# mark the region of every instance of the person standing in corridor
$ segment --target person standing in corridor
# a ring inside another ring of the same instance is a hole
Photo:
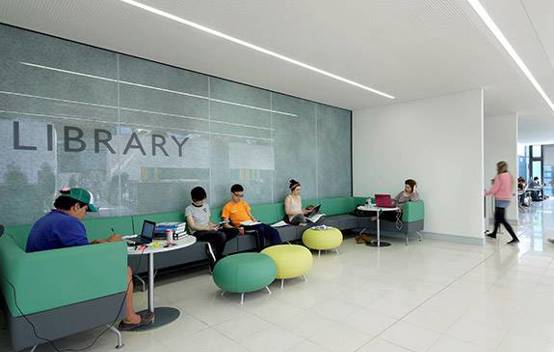
[[[519,240],[510,224],[506,221],[505,214],[506,208],[510,205],[514,183],[514,178],[508,171],[508,164],[504,161],[497,162],[497,174],[494,179],[492,187],[485,195],[493,195],[495,198],[495,220],[494,229],[492,233],[485,235],[491,238],[495,238],[500,225],[502,223],[513,239],[507,243],[510,244],[517,244]]]

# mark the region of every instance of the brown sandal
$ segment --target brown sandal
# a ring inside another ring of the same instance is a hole
[[[131,331],[144,326],[150,325],[153,321],[154,315],[152,312],[148,311],[143,311],[138,313],[137,314],[141,317],[141,321],[137,323],[129,323],[122,320],[119,325],[118,328],[119,331]]]
[[[372,241],[372,238],[368,235],[364,233],[357,236],[355,238],[357,244],[365,244]]]

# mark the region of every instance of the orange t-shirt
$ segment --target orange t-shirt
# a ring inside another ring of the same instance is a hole
[[[249,214],[250,209],[250,205],[245,201],[241,199],[238,203],[231,201],[227,202],[224,206],[221,214],[222,218],[229,219],[232,225],[239,228],[241,222],[248,221],[252,220]]]

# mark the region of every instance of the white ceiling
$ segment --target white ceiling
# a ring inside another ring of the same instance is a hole
[[[493,115],[516,112],[520,115],[554,119],[544,102],[464,0],[352,0],[348,1],[296,0],[265,1],[255,0],[228,1],[222,0],[142,0],[147,4],[163,10],[396,96],[396,103],[481,88],[486,88],[486,114]],[[145,58],[353,110],[394,102],[387,99],[267,56],[135,8],[116,0],[2,0],[0,4],[0,22],[6,23]],[[554,98],[554,0],[481,0],[491,15],[550,96]]]
[[[518,142],[525,144],[554,144],[554,117],[543,115],[530,115],[526,116],[520,116],[518,120]]]

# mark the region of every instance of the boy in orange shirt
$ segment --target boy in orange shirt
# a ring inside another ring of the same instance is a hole
[[[234,227],[239,229],[241,235],[245,235],[245,229],[241,223],[249,221],[257,222],[256,220],[252,215],[250,209],[250,205],[243,199],[244,195],[244,189],[240,184],[236,184],[231,187],[231,200],[224,205],[221,216],[224,221],[229,221],[223,226],[228,227]],[[247,226],[247,230],[254,230],[258,237],[257,243],[262,243],[258,246],[258,250],[261,250],[263,246],[264,238],[269,240],[272,245],[283,243],[282,242],[279,232],[274,228],[266,224],[260,223],[259,224]]]

